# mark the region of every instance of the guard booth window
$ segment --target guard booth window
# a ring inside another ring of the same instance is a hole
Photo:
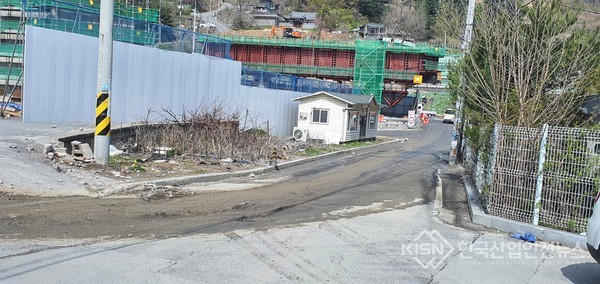
[[[369,115],[369,125],[368,129],[376,129],[376,126],[377,112],[370,112]]]
[[[359,112],[357,111],[352,111],[349,113],[348,120],[348,131],[357,131],[358,127],[358,116]]]
[[[313,112],[312,121],[313,123],[326,124],[328,123],[328,114],[329,110],[327,109],[314,109]]]

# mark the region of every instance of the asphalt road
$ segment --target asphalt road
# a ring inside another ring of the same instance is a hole
[[[202,13],[200,13],[200,18],[204,21],[213,23],[215,27],[215,30],[220,33],[229,31],[229,26],[215,18],[215,13],[226,8],[233,8],[233,5],[229,3],[224,3],[216,10],[210,11]],[[200,31],[202,32],[203,30],[201,27]]]
[[[304,283],[390,282],[397,283],[596,283],[600,276],[600,267],[584,250],[559,247],[544,243],[528,244],[510,238],[506,235],[471,226],[464,214],[464,191],[457,170],[446,165],[451,126],[434,120],[423,130],[384,130],[380,134],[409,140],[356,150],[352,153],[258,176],[186,186],[196,194],[174,198],[143,199],[118,197],[102,198],[74,197],[4,196],[0,201],[0,283],[53,283],[76,282],[133,283],[232,283],[281,282]],[[444,208],[437,207],[440,200],[444,202]]]
[[[213,232],[220,232],[244,228],[267,228],[271,226],[283,225],[361,215],[429,203],[434,197],[438,170],[443,168],[447,172],[446,159],[451,127],[435,121],[422,130],[382,131],[383,135],[407,138],[408,141],[398,142],[357,150],[349,154],[321,160],[251,178],[239,178],[212,184],[192,184],[184,188],[197,193],[183,197],[146,200],[135,198],[50,197],[15,195],[0,199],[0,208],[7,213],[0,216],[0,238],[120,238],[124,237],[155,238]],[[340,209],[348,212],[330,213]]]

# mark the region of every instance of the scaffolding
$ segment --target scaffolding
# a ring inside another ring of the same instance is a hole
[[[0,0],[0,8],[2,14],[0,20],[0,34],[2,42],[0,45],[0,54],[5,55],[0,61],[0,76],[2,80],[2,97],[0,97],[0,117],[5,117],[6,103],[12,101],[18,88],[21,84],[22,76],[22,58],[23,48],[22,44],[24,32],[25,15],[20,2],[11,0],[10,1]],[[20,101],[20,95],[18,101]]]
[[[226,37],[232,41],[232,58],[242,62],[245,67],[262,70],[309,77],[326,78],[334,80],[351,81],[360,89],[360,94],[373,94],[380,103],[383,83],[399,84],[405,87],[411,85],[415,75],[422,75],[427,82],[441,81],[440,71],[446,67],[439,62],[446,54],[446,49],[423,44],[401,43],[372,40],[342,41],[329,41],[300,39],[234,36]]]
[[[161,49],[189,53],[201,53],[225,58],[229,58],[230,41],[216,37],[195,33],[158,24],[158,12],[151,9],[136,8],[132,10],[123,5],[116,3],[115,12],[113,34],[113,40],[139,45],[156,47]],[[62,1],[50,0],[33,0],[27,10],[27,24],[44,28],[97,37],[99,30],[99,15],[98,4],[90,0],[86,6]],[[132,18],[123,15],[129,15],[134,17]]]
[[[115,1],[114,6],[114,14],[119,16],[152,23],[159,23],[159,9],[151,9],[149,6],[149,2],[144,1],[145,5],[143,6],[132,4],[122,0],[120,1]],[[93,11],[99,14],[100,4],[101,1],[87,0],[63,0],[59,1],[45,0],[27,0],[28,8],[43,6],[52,6],[72,9],[74,7],[84,10]],[[15,6],[20,7],[22,0],[1,0],[4,2],[8,1],[19,2]]]
[[[381,103],[382,91],[384,87],[385,62],[386,48],[385,42],[379,41],[358,40],[356,43],[356,53],[354,69],[354,83],[361,95],[373,95],[378,103]]]

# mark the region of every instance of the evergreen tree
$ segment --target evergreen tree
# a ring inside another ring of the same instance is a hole
[[[386,5],[392,2],[391,0],[358,0],[357,5],[358,10],[360,14],[366,17],[369,22],[381,23],[383,19],[382,19],[387,7]]]

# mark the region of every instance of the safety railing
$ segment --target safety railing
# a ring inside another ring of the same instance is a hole
[[[355,89],[351,86],[342,84],[336,82],[321,80],[304,78],[300,77],[253,69],[243,67],[241,83],[246,86],[267,88],[300,92],[311,93],[321,91],[350,94],[355,93]]]

